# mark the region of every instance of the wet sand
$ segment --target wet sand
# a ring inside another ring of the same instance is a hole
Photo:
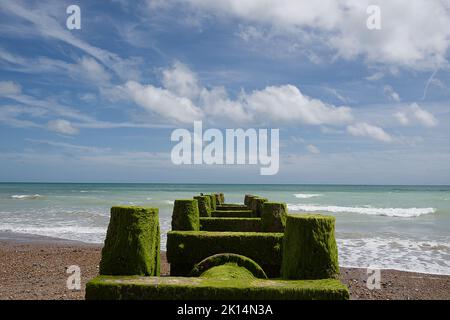
[[[0,300],[17,299],[49,300],[58,299],[84,299],[84,289],[86,282],[98,275],[98,268],[101,252],[101,245],[91,244],[39,236],[0,232]],[[351,299],[381,300],[394,299],[414,299],[418,300],[427,299],[443,299],[450,300],[450,276],[426,274],[392,270],[381,270],[380,289],[368,289],[366,283],[368,275],[366,269],[354,268],[341,268],[341,281],[349,287]],[[81,291],[67,289],[66,282],[69,275],[66,271],[70,265],[79,265],[81,272]],[[168,275],[169,270],[164,251],[161,255],[162,260],[161,269],[162,275]]]

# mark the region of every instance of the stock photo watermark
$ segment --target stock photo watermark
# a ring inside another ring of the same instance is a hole
[[[368,275],[366,283],[366,287],[370,290],[377,290],[381,289],[381,271],[382,270],[378,269],[367,268],[366,273]]]
[[[278,173],[279,167],[279,129],[258,129],[250,128],[246,130],[242,129],[225,129],[225,134],[219,129],[212,128],[208,129],[203,132],[203,125],[201,121],[195,121],[193,132],[183,128],[176,129],[171,133],[171,142],[179,142],[172,148],[171,155],[172,164],[178,165],[260,165],[260,175],[274,175]]]
[[[67,7],[66,12],[69,15],[66,20],[66,25],[67,29],[72,30],[80,30],[81,28],[81,10],[79,6],[77,5],[71,5]]]
[[[68,267],[67,266],[66,273],[71,275],[66,279],[66,286],[68,290],[81,290],[81,268],[77,265],[72,265]]]
[[[377,5],[371,5],[367,7],[366,12],[369,15],[366,21],[366,25],[367,29],[372,30],[381,30],[381,8]]]

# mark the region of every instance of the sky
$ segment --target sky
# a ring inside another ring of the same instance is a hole
[[[299,0],[259,0],[35,1],[5,0],[0,3],[0,181],[57,182],[276,183],[321,184],[450,184],[450,0],[324,0],[319,3]],[[183,128],[193,131],[193,121],[202,121],[204,128],[280,129],[280,163],[277,175],[260,176],[260,165],[174,165],[170,155],[175,143],[169,140],[174,129]],[[76,4],[80,9],[80,29],[68,29],[66,8]],[[368,28],[368,21],[374,17],[369,5],[379,6],[379,28]]]

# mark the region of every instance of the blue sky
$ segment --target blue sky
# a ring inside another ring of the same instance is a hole
[[[450,184],[450,76],[449,72],[450,20],[450,1],[356,1],[321,1],[321,5],[311,5],[309,1],[203,0],[133,1],[6,1],[0,7],[0,181],[101,182],[322,183],[363,184]],[[259,176],[259,166],[174,166],[170,160],[170,133],[177,128],[192,128],[193,120],[202,120],[206,128],[280,128],[280,172],[274,176]],[[68,30],[66,8],[74,3],[81,8],[81,30]],[[367,8],[372,3],[380,6],[381,30],[369,30],[366,25]]]

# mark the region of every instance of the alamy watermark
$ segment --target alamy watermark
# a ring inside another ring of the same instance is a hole
[[[366,25],[367,29],[372,30],[381,30],[381,8],[377,5],[371,5],[367,7],[366,12],[369,15],[366,21]]]
[[[76,29],[77,30],[81,30],[81,8],[77,5],[69,5],[66,9],[66,14],[70,15],[66,18],[66,25],[67,29],[72,30]],[[367,29],[372,30],[381,30],[381,10],[380,6],[376,5],[369,5],[366,10],[368,16],[366,20],[366,25]]]
[[[66,273],[71,275],[66,279],[66,285],[67,289],[72,290],[81,290],[81,268],[77,265],[72,265],[68,267],[67,266]]]
[[[66,12],[69,15],[66,20],[66,25],[67,29],[72,30],[77,29],[77,30],[81,29],[81,10],[79,6],[77,5],[71,5],[67,7]]]
[[[366,286],[369,290],[380,289],[381,289],[381,270],[379,269],[374,269],[368,268],[366,272],[367,272],[368,277],[366,282]]]
[[[172,163],[179,165],[254,165],[260,165],[260,175],[274,175],[278,173],[279,167],[279,129],[259,129],[225,129],[225,135],[221,130],[212,128],[208,129],[203,132],[203,125],[201,121],[194,121],[194,129],[192,133],[186,129],[177,129],[172,132],[171,137],[171,142],[179,142],[172,148],[171,157]],[[270,134],[270,155],[269,152],[269,132]]]

